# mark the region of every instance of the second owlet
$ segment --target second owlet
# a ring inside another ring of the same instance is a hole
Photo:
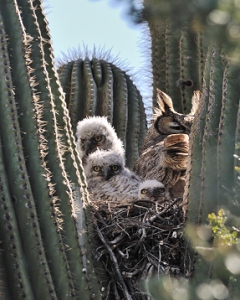
[[[123,144],[119,138],[118,138],[116,133],[114,129],[108,121],[106,117],[95,116],[93,117],[89,117],[82,120],[78,122],[76,133],[77,139],[77,147],[80,157],[82,160],[84,165],[86,161],[86,157],[98,149],[107,150],[113,150],[118,153],[124,158],[125,153],[124,149]]]
[[[139,200],[149,200],[160,203],[166,201],[166,190],[164,184],[156,180],[144,180],[139,186],[139,191],[138,196]]]
[[[108,151],[98,150],[91,154],[87,158],[87,162],[85,166],[85,172],[88,184],[89,193],[92,201],[104,200],[103,201],[119,203],[126,202],[124,203],[130,202],[138,198],[138,193],[140,181],[139,177],[134,173],[124,166],[124,160],[122,156],[118,153],[114,151]]]

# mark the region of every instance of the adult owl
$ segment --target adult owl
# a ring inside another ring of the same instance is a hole
[[[89,117],[82,120],[78,122],[77,127],[76,133],[77,139],[77,147],[80,157],[83,162],[83,166],[86,162],[86,157],[98,149],[107,150],[113,150],[118,153],[124,158],[125,153],[124,149],[123,144],[119,138],[118,138],[116,133],[114,129],[108,121],[106,117],[94,116],[93,117]]]
[[[144,180],[151,179],[155,179],[163,183],[168,190],[169,190],[172,197],[182,197],[185,183],[185,172],[187,163],[189,148],[189,135],[196,111],[198,107],[201,95],[199,91],[194,92],[192,99],[192,108],[190,114],[180,114],[174,110],[171,98],[166,94],[158,89],[157,88],[158,103],[158,107],[155,111],[153,122],[146,135],[143,146],[141,150],[140,155],[134,167],[134,171]]]
[[[138,198],[140,201],[149,200],[154,202],[158,202],[160,203],[165,201],[168,200],[166,193],[166,190],[164,184],[156,180],[147,180],[140,183],[139,187]]]
[[[140,181],[139,177],[133,172],[126,168],[124,164],[124,160],[122,155],[112,150],[107,151],[101,150],[96,150],[87,157],[85,168],[85,174],[87,179],[89,192],[91,200],[96,201],[100,200],[109,202],[113,202],[121,204],[130,202],[138,198],[138,192]]]

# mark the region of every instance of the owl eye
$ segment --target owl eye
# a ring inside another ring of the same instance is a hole
[[[112,165],[111,168],[113,171],[118,171],[119,169],[119,165]]]
[[[101,135],[99,136],[95,136],[94,139],[96,142],[100,142],[102,140],[102,136]]]
[[[146,194],[147,193],[147,189],[142,189],[141,192],[141,194]]]
[[[159,188],[155,189],[156,193],[161,194],[159,193],[164,193],[165,192],[165,188]]]
[[[169,123],[169,128],[175,130],[180,131],[184,131],[184,127],[180,125],[177,121],[173,121]]]
[[[99,166],[93,166],[93,170],[96,172],[99,172],[101,169],[101,167]]]

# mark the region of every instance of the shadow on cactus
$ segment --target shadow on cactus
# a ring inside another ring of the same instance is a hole
[[[101,54],[97,54],[95,50],[92,55],[88,54],[83,55],[75,53],[73,56],[78,56],[78,59],[65,58],[59,65],[58,71],[61,83],[65,96],[67,106],[71,120],[73,131],[76,132],[76,128],[77,122],[83,119],[87,116],[106,116],[115,129],[118,136],[122,141],[126,150],[126,162],[128,167],[132,168],[139,154],[147,128],[147,124],[144,106],[142,98],[138,90],[129,75],[119,67],[116,64],[111,58],[109,53]]]

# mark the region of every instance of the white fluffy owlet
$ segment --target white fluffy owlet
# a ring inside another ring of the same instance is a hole
[[[138,196],[139,200],[149,200],[160,203],[166,201],[166,190],[164,184],[156,180],[145,180],[139,185],[139,189]]]
[[[98,150],[91,154],[87,158],[87,162],[85,166],[85,172],[87,179],[90,196],[93,201],[101,200],[110,202],[112,201],[120,203],[123,201],[127,202],[137,198],[140,181],[139,177],[128,169],[124,167],[124,161],[122,156],[114,151],[108,151]]]
[[[100,182],[107,181],[113,176],[120,174],[123,170],[125,166],[123,157],[118,153],[112,150],[110,150],[106,151],[97,149],[96,151],[92,153],[87,157],[85,167],[84,165],[85,173],[86,177],[88,181],[88,185],[91,187],[91,182]]]
[[[108,121],[106,117],[95,116],[93,117],[89,117],[82,120],[78,122],[76,134],[77,138],[77,148],[81,158],[84,164],[85,164],[87,156],[92,153],[98,149],[107,150],[113,150],[119,154],[124,157],[125,153],[124,149],[123,144],[119,138],[118,138],[116,133],[114,129]]]

